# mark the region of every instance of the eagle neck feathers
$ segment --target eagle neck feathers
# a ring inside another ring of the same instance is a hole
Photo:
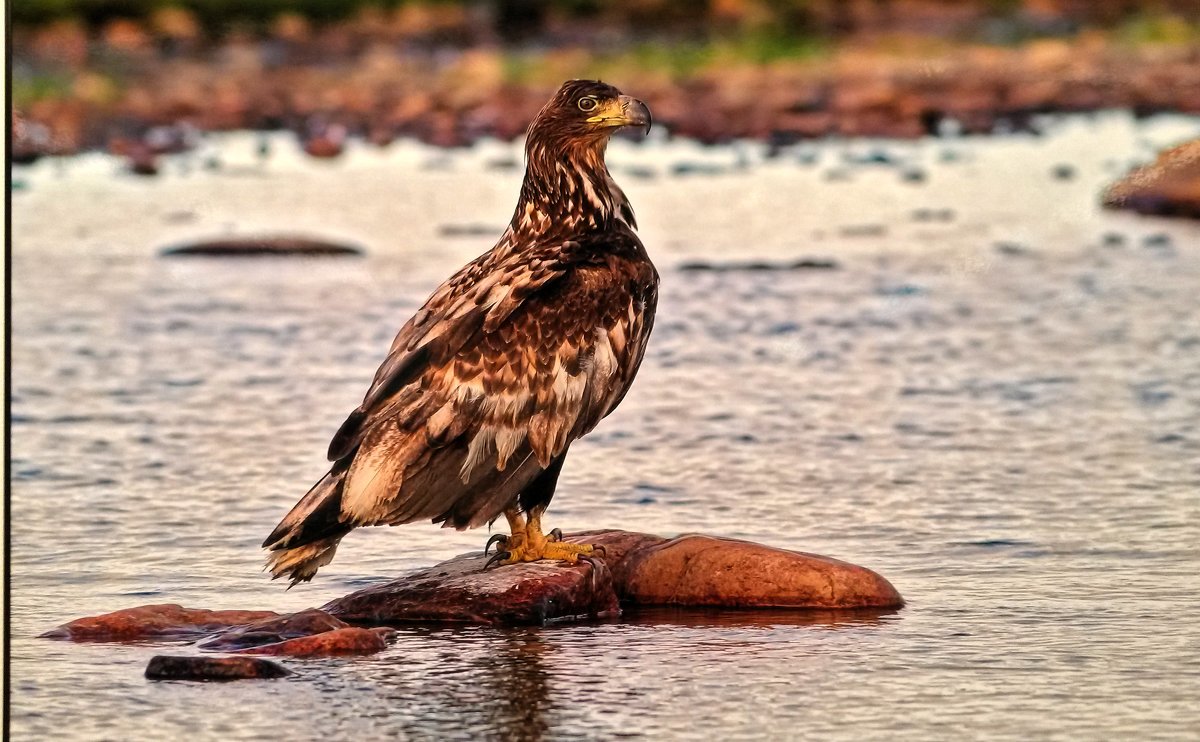
[[[605,142],[590,143],[586,146],[566,146],[554,141],[545,141],[532,133],[526,145],[526,170],[519,200],[509,229],[518,241],[543,241],[548,237],[565,239],[584,232],[607,232],[621,225],[633,229],[637,227],[629,201],[611,176],[604,161]]]

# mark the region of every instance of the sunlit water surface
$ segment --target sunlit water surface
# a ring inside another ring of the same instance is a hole
[[[1200,226],[1098,210],[1098,189],[1155,147],[1200,133],[1196,119],[1133,121],[1116,115],[1059,122],[1043,137],[808,145],[767,160],[756,144],[706,150],[683,143],[613,144],[609,160],[640,214],[643,238],[662,273],[662,300],[652,344],[637,382],[619,410],[572,450],[549,520],[566,529],[617,527],[667,534],[701,531],[826,554],[868,566],[890,578],[909,604],[886,614],[643,613],[618,621],[541,628],[405,627],[392,648],[371,658],[289,661],[289,679],[216,684],[150,683],[141,674],[151,655],[188,647],[54,643],[35,635],[75,617],[153,602],[215,608],[300,609],[482,545],[487,534],[415,526],[354,532],[316,582],[287,592],[261,574],[260,540],[320,474],[327,439],[359,400],[394,332],[440,280],[490,244],[509,216],[520,176],[518,147],[493,143],[451,154],[401,142],[385,152],[354,148],[338,163],[304,161],[284,137],[260,163],[253,135],[218,139],[148,181],[119,173],[118,162],[97,154],[18,170],[14,196],[12,422],[13,732],[22,739],[320,739],[901,738],[1195,738],[1200,724]],[[160,259],[157,249],[191,237],[260,231],[307,231],[364,244],[365,259],[283,260]],[[837,270],[688,270],[695,261],[788,263],[804,257],[836,260]]]

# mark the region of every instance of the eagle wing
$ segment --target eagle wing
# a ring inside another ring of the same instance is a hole
[[[474,261],[445,283],[398,333],[361,406],[350,415],[331,443],[329,453],[335,469],[347,470],[340,504],[343,520],[358,525],[399,524],[427,518],[459,528],[475,527],[495,518],[537,474],[609,413],[626,393],[644,353],[657,296],[657,277],[635,236],[629,250],[592,250],[576,241],[538,251],[492,251]]]

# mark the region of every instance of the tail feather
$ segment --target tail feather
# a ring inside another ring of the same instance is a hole
[[[334,556],[341,536],[324,539],[298,547],[274,551],[268,556],[266,568],[271,572],[273,580],[285,576],[290,579],[289,589],[298,583],[310,581],[321,567],[331,562]]]
[[[295,505],[263,543],[263,547],[271,551],[266,562],[274,580],[287,575],[291,580],[291,587],[299,582],[311,580],[319,568],[329,563],[333,559],[339,540],[353,528],[354,524],[343,521],[341,511],[342,491],[345,474],[344,470],[329,472]]]

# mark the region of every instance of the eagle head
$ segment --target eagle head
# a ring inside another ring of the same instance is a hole
[[[603,82],[590,80],[571,80],[564,83],[538,114],[530,126],[528,139],[554,149],[565,147],[601,147],[618,128],[626,126],[639,126],[648,132],[651,125],[651,113],[643,102],[623,94],[616,88]]]
[[[616,219],[636,228],[633,212],[624,194],[613,180],[604,162],[605,149],[612,134],[623,126],[651,127],[651,115],[645,104],[602,82],[587,80],[570,80],[563,84],[530,124],[525,144],[527,165],[520,198],[511,225],[513,233],[521,236],[522,243],[534,244],[575,234],[579,229],[608,229]]]

